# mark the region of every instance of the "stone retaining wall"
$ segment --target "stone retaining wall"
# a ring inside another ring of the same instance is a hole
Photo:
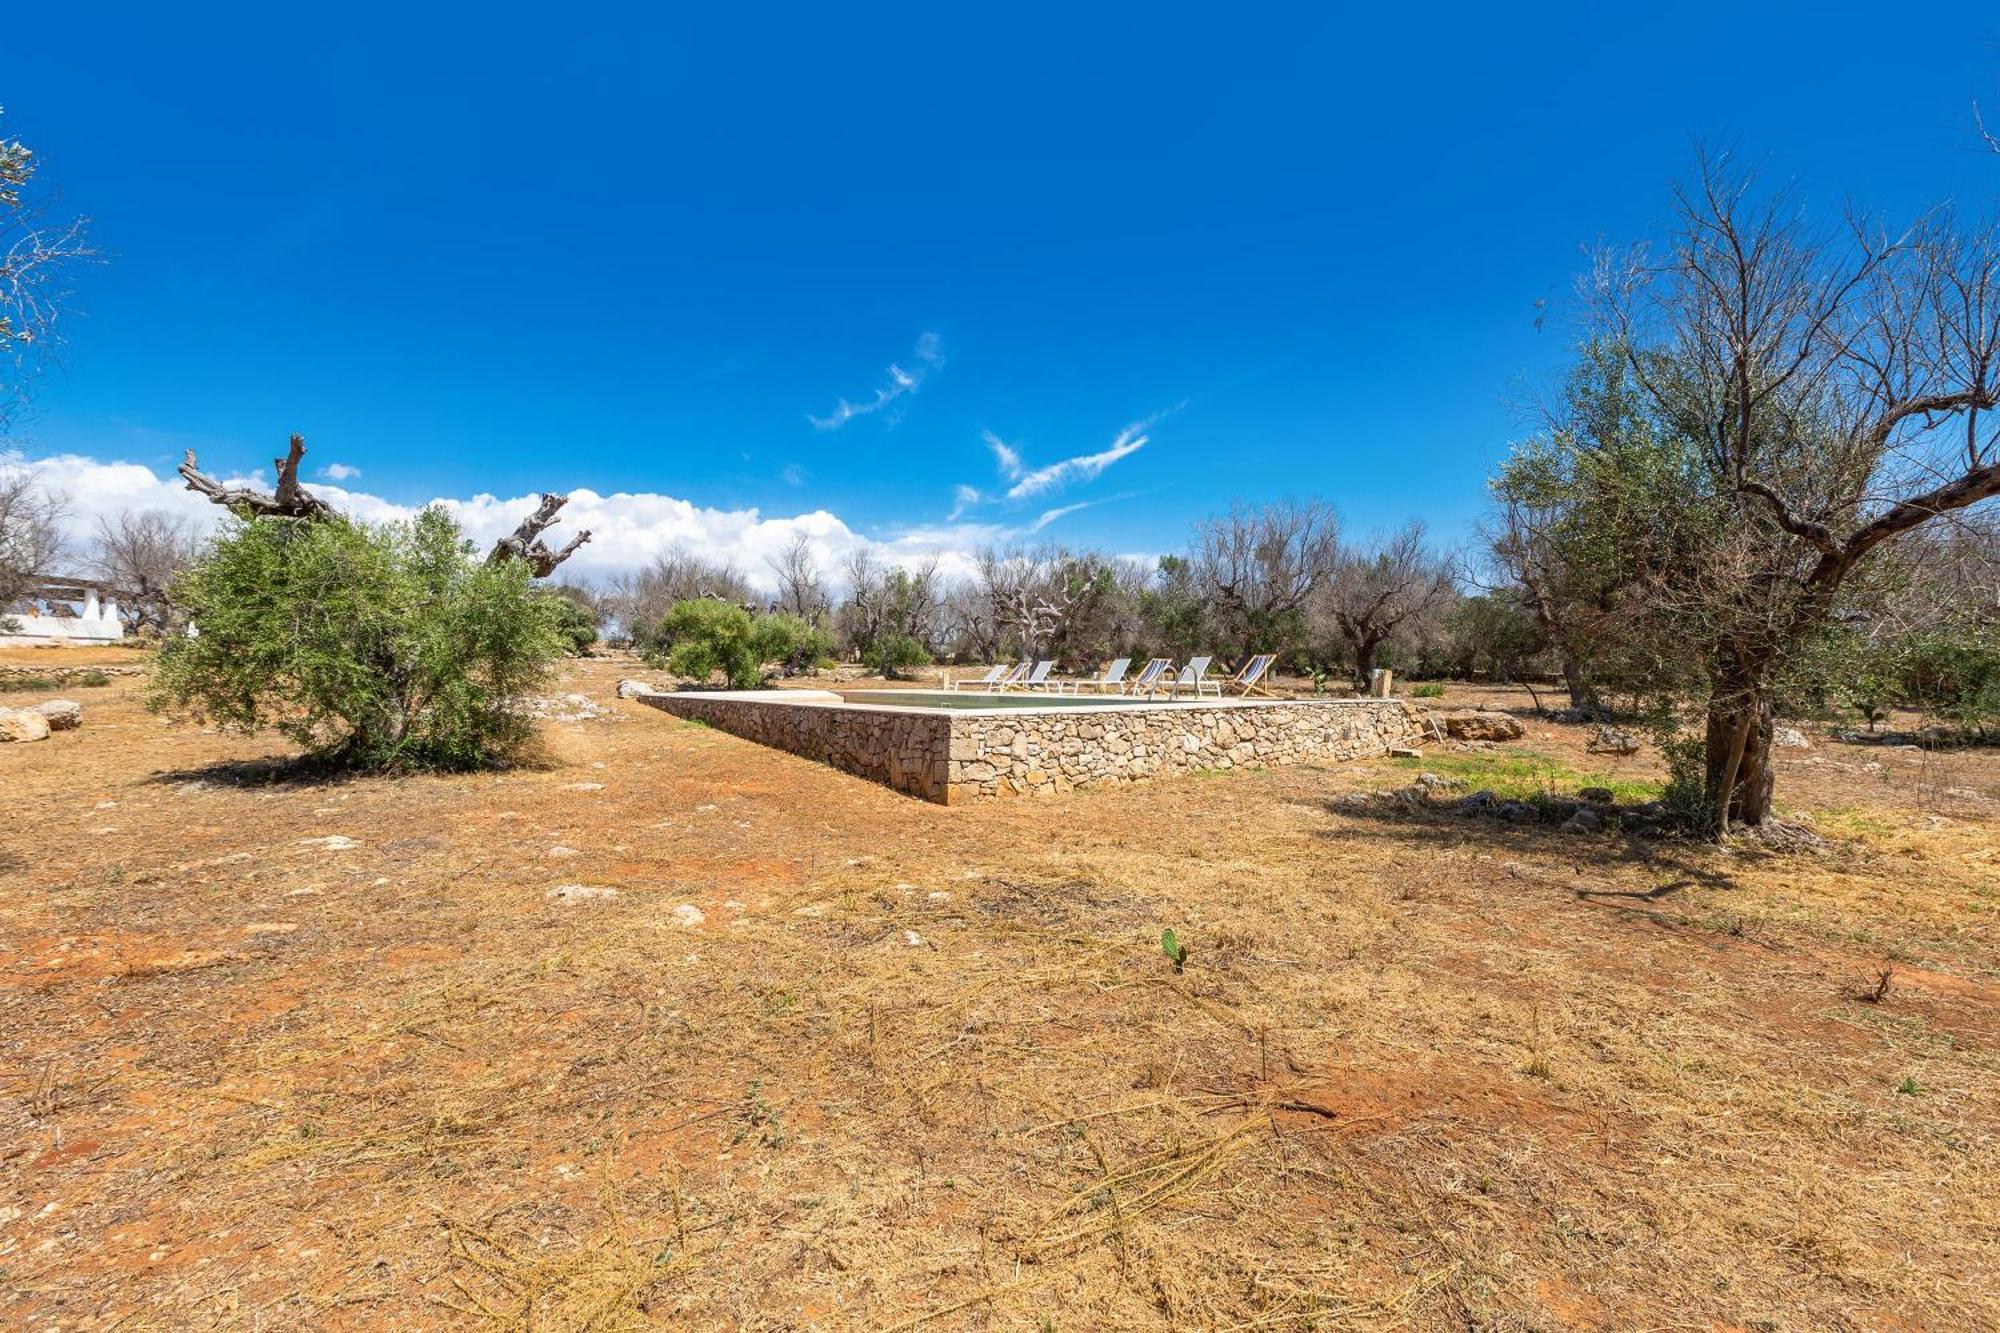
[[[994,795],[1060,793],[1084,787],[1206,771],[1368,757],[1420,739],[1418,716],[1401,700],[1364,699],[1181,703],[1109,707],[1052,703],[1050,709],[965,711],[855,706],[826,691],[659,693],[636,696],[648,705],[878,781],[924,799],[951,805]]]
[[[721,730],[839,768],[928,800],[947,804],[947,768],[952,718],[938,709],[925,712],[847,707],[837,694],[820,691],[768,691],[658,693],[635,695],[638,701],[683,718],[704,722]]]
[[[1400,700],[1344,699],[1090,708],[998,714],[963,714],[953,719],[948,777],[950,802],[990,795],[1064,792],[1080,787],[1199,772],[1374,756],[1419,740],[1418,723],[1411,709]]]

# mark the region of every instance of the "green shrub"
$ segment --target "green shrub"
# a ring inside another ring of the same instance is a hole
[[[909,634],[897,632],[887,632],[877,636],[862,656],[862,662],[873,671],[886,677],[894,678],[911,669],[931,664],[932,658],[921,642]]]
[[[761,664],[752,642],[755,620],[744,608],[714,599],[691,599],[676,603],[663,617],[655,641],[666,649],[665,664],[674,674],[704,681],[719,670],[732,688],[753,688],[760,682]]]
[[[1437,682],[1427,682],[1413,687],[1409,693],[1413,698],[1440,698],[1446,693],[1444,684]]]
[[[583,655],[598,638],[596,615],[586,607],[560,593],[549,592],[544,594],[551,601],[558,631],[565,641],[566,651],[573,655]]]
[[[111,679],[106,673],[99,671],[88,671],[78,677],[77,682],[80,686],[93,688],[109,686]]]
[[[752,637],[761,662],[777,662],[786,675],[796,675],[811,669],[830,658],[833,646],[831,636],[790,613],[773,613],[756,619]]]
[[[202,558],[174,581],[174,599],[187,613],[194,629],[166,640],[148,694],[148,705],[243,730],[273,727],[321,761],[368,770],[415,767],[464,768],[491,763],[525,739],[533,727],[518,705],[526,694],[547,682],[563,646],[552,599],[531,587],[531,571],[519,561],[483,563],[443,509],[427,509],[413,521],[378,526],[337,519],[310,521],[232,518]]]
[[[661,621],[654,642],[666,647],[665,666],[677,675],[704,681],[721,671],[731,689],[752,689],[761,684],[763,664],[776,661],[787,672],[803,670],[827,655],[831,646],[829,638],[796,616],[782,613],[754,616],[742,607],[711,598],[686,600],[675,604]]]

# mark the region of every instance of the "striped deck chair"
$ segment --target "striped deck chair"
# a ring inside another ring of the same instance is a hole
[[[1120,692],[1130,695],[1149,695],[1156,692],[1160,687],[1161,679],[1172,667],[1171,659],[1159,658],[1150,660],[1147,664]]]
[[[1225,693],[1233,689],[1242,697],[1258,696],[1272,698],[1278,697],[1261,683],[1275,661],[1275,654],[1262,654],[1251,657],[1236,673],[1219,683]]]

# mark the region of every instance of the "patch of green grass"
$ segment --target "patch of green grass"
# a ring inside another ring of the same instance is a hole
[[[1411,698],[1442,698],[1446,692],[1444,684],[1437,682],[1428,682],[1414,686],[1409,692]]]
[[[1389,760],[1397,768],[1413,773],[1425,771],[1464,781],[1467,791],[1488,790],[1503,798],[1524,799],[1552,795],[1572,798],[1583,787],[1602,787],[1611,790],[1619,804],[1639,804],[1658,798],[1663,784],[1652,780],[1637,780],[1581,770],[1536,751],[1520,750],[1505,752],[1474,752]]]
[[[1837,833],[1885,835],[1893,831],[1893,825],[1872,815],[1863,813],[1859,807],[1843,806],[1810,812],[1817,827]]]
[[[1896,1092],[1903,1095],[1918,1095],[1921,1090],[1914,1077],[1905,1077],[1897,1087]]]
[[[91,671],[83,674],[77,678],[77,683],[82,686],[94,688],[107,686],[111,683],[111,679],[106,673],[99,671]]]
[[[26,691],[37,691],[52,690],[58,687],[58,682],[50,677],[31,675],[24,676],[0,677],[0,689]]]

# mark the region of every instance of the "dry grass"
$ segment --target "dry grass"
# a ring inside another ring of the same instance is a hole
[[[629,704],[606,720],[549,728],[547,765],[501,775],[309,784],[241,764],[271,747],[158,723],[123,678],[86,696],[85,729],[0,753],[0,1308],[0,1324],[31,1328],[1128,1328],[1979,1327],[1999,1324],[2000,971],[1996,756],[1880,754],[1832,744],[1785,757],[1780,800],[1813,816],[1831,851],[1781,857],[1330,809],[1335,794],[1409,779],[1394,763],[1301,768],[949,811]],[[1534,724],[1522,744],[1562,770],[1644,784],[1652,761],[1585,758],[1580,728]],[[574,687],[606,696],[621,664],[590,663]],[[1157,943],[1171,925],[1193,950],[1178,976]],[[549,899],[567,883],[616,887],[617,897]]]

